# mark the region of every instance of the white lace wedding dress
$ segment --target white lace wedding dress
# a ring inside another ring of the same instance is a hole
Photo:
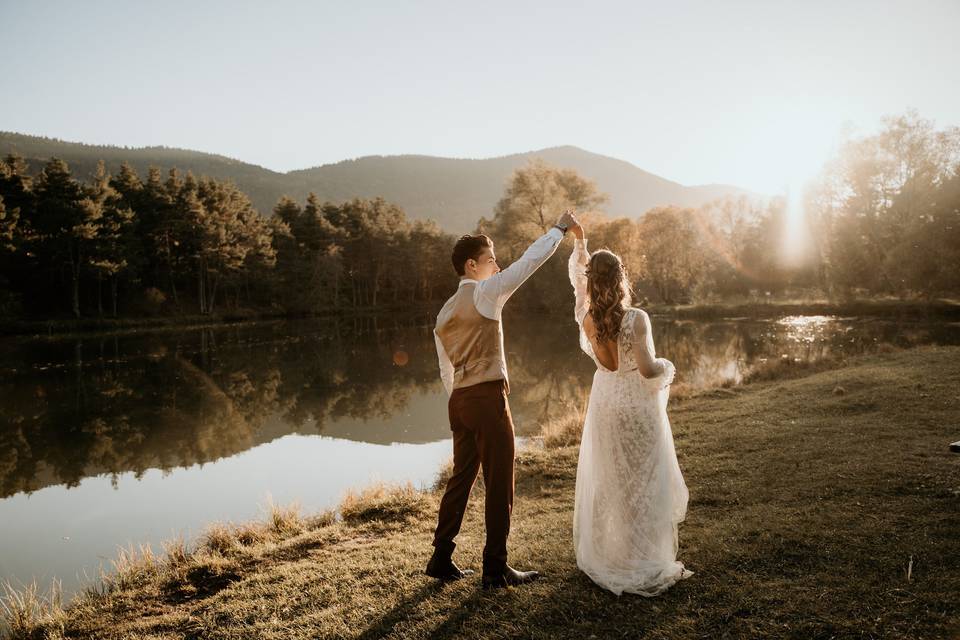
[[[655,354],[649,318],[641,309],[630,308],[624,316],[618,340],[619,370],[611,372],[600,363],[582,327],[588,308],[585,270],[589,256],[585,242],[577,241],[569,263],[569,274],[576,293],[575,317],[580,327],[580,347],[597,365],[587,407],[577,470],[573,533],[577,565],[596,583],[618,595],[625,592],[651,597],[658,595],[678,581],[693,574],[676,559],[678,548],[678,525],[685,517],[689,495],[678,464],[666,406],[675,368],[668,359],[655,359],[663,372],[652,378],[643,377],[637,367],[633,346],[634,339],[645,340],[651,355]]]

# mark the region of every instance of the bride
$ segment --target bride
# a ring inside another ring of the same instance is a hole
[[[576,293],[575,317],[578,323],[581,349],[597,363],[585,419],[577,469],[573,536],[578,567],[599,585],[618,595],[625,592],[654,597],[693,573],[676,560],[678,548],[678,523],[684,520],[689,495],[677,461],[666,405],[675,370],[672,362],[655,356],[650,320],[646,312],[630,306],[630,288],[620,257],[607,250],[597,250],[590,256],[582,227],[574,224],[575,246],[569,261],[569,276]]]

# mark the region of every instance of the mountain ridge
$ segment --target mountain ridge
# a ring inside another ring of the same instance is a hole
[[[722,184],[684,185],[644,170],[624,160],[587,151],[569,144],[487,158],[450,158],[423,154],[369,155],[283,172],[219,154],[167,146],[131,147],[69,141],[0,130],[0,155],[17,152],[28,161],[31,174],[36,174],[51,156],[65,159],[78,179],[87,180],[101,158],[113,174],[125,160],[144,178],[150,165],[166,173],[171,167],[220,179],[230,179],[249,195],[256,209],[268,216],[282,194],[301,202],[313,191],[321,200],[339,202],[357,197],[382,197],[401,206],[413,218],[432,219],[447,231],[460,233],[472,230],[481,216],[489,217],[512,172],[536,157],[561,168],[569,168],[594,181],[610,199],[602,209],[613,216],[639,217],[652,207],[672,204],[695,207],[720,197],[745,195],[749,197],[764,197],[736,186]]]

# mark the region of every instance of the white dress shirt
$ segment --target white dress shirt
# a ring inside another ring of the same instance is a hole
[[[474,303],[478,312],[485,317],[500,322],[503,307],[512,294],[554,253],[564,235],[560,229],[554,227],[531,244],[521,257],[505,269],[482,281],[462,277],[458,286],[468,283],[476,283],[474,290]],[[437,350],[442,382],[449,396],[453,392],[454,368],[435,329],[435,342]],[[501,352],[505,353],[501,344]]]

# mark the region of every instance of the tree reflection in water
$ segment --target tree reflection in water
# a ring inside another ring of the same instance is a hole
[[[431,316],[278,322],[76,339],[18,339],[1,342],[0,498],[55,484],[77,485],[84,477],[190,466],[230,456],[290,433],[321,434],[373,443],[428,442],[448,437],[444,395],[438,377]],[[772,359],[809,361],[868,353],[883,345],[905,347],[930,343],[960,343],[960,329],[955,325],[809,316],[767,321],[676,322],[653,319],[658,354],[673,360],[678,370],[677,384],[692,389],[739,383],[754,367]],[[592,362],[578,350],[575,323],[566,316],[526,316],[508,311],[505,319],[512,406],[519,436],[535,433],[540,422],[583,406],[593,372]]]

